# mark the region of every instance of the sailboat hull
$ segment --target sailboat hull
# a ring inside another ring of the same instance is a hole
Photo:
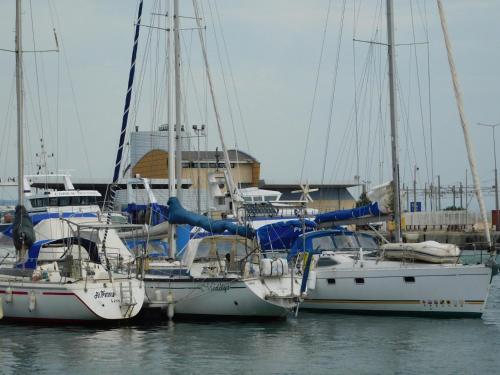
[[[173,302],[175,316],[182,315],[216,317],[263,318],[285,318],[290,311],[297,305],[297,292],[293,296],[289,296],[291,282],[290,278],[278,278],[274,280],[263,280],[256,278],[246,279],[222,278],[204,279],[158,278],[154,279],[145,277],[146,291],[146,301],[145,308],[153,308],[158,307],[166,309],[168,305],[168,294],[171,293]],[[298,291],[298,282],[296,282],[295,291]],[[273,289],[273,293],[268,292]]]
[[[4,279],[0,281],[0,288],[1,308],[3,315],[3,320],[17,320],[37,322],[74,322],[107,321],[127,319],[137,315],[141,308],[144,300],[144,289],[139,280],[125,279],[121,281],[115,280],[112,285],[108,280],[104,282],[90,282],[85,286],[85,282],[65,283],[20,281],[18,277],[17,281]],[[123,302],[126,298],[127,304]]]
[[[317,269],[316,289],[310,290],[300,308],[307,309],[362,313],[410,315],[424,315],[450,317],[481,317],[489,291],[492,269],[481,265],[473,266],[464,266],[459,264],[439,265],[402,264],[397,262],[382,262],[368,261],[361,266],[360,262],[349,269]]]

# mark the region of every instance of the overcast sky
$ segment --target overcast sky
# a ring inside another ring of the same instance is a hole
[[[387,103],[386,46],[357,42],[352,39],[386,41],[385,1],[320,0],[310,1],[270,1],[202,0],[209,57],[226,140],[230,148],[236,144],[260,160],[262,177],[272,181],[298,182],[301,176],[315,182],[353,181],[359,170],[360,180],[373,185],[390,179],[390,159]],[[56,154],[49,164],[50,169],[66,170],[79,177],[111,177],[118,139],[131,54],[137,0],[107,1],[36,0],[23,1],[24,49],[33,50],[33,39],[37,49],[47,50],[55,47],[52,28],[56,27],[61,53],[25,54],[27,111],[27,168],[33,170],[43,131],[47,152]],[[417,180],[420,187],[441,176],[442,185],[452,185],[464,180],[468,163],[453,92],[436,3],[430,0],[397,0],[395,6],[398,80],[398,113],[401,151],[401,179],[404,184],[412,184],[414,166],[418,165]],[[444,0],[451,39],[483,185],[493,186],[493,163],[491,130],[477,126],[477,122],[500,122],[500,23],[500,2],[493,0]],[[146,131],[166,122],[163,46],[166,32],[143,28],[139,44],[137,82],[143,82],[131,114],[131,123]],[[219,145],[212,110],[205,116],[206,82],[202,75],[203,66],[194,21],[186,17],[182,21],[183,59],[187,124],[208,123],[209,149]],[[15,128],[14,55],[7,52],[0,52],[0,117],[1,121],[0,176],[15,175]],[[0,1],[0,48],[14,49],[15,1]],[[151,14],[165,9],[155,1],[144,1],[143,25],[159,25],[161,17]],[[313,98],[323,36],[325,41],[314,109]],[[194,16],[190,0],[181,2],[183,16]],[[311,127],[304,167],[303,162],[309,123]],[[490,193],[486,203],[492,208],[492,197]],[[329,5],[329,20],[324,34]]]

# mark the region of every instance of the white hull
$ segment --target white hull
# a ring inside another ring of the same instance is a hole
[[[58,321],[75,322],[128,319],[137,315],[141,308],[144,300],[144,288],[141,281],[134,279],[115,280],[112,285],[108,280],[88,282],[86,288],[84,281],[69,283],[47,282],[49,281],[32,282],[28,279],[21,281],[11,281],[3,277],[0,281],[0,308],[5,320],[20,320],[38,322],[54,322]]]
[[[289,297],[291,282],[290,276],[273,279],[267,279],[263,281],[259,278],[238,279],[210,278],[196,280],[168,278],[161,279],[157,278],[151,279],[146,276],[145,282],[146,290],[146,297],[145,308],[152,308],[156,307],[167,308],[167,299],[168,293],[172,294],[174,305],[174,315],[216,316],[256,318],[284,318],[297,304],[297,297]],[[299,280],[294,280],[294,285],[295,296],[298,296]],[[269,293],[270,288],[275,294]]]
[[[457,265],[423,265],[369,260],[357,263],[350,267],[321,267],[316,270],[317,277],[315,290],[310,290],[300,308],[378,313],[393,313],[423,315],[467,316],[481,316],[488,295],[492,270],[482,265],[469,266]]]

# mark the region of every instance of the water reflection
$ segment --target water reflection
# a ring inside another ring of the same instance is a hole
[[[189,374],[225,373],[229,374],[278,373],[296,374],[313,373],[323,374],[340,373],[376,374],[381,373],[476,373],[489,371],[494,373],[500,362],[496,354],[500,349],[500,285],[497,277],[494,282],[484,319],[452,319],[448,320],[401,317],[369,317],[346,315],[301,313],[298,319],[291,318],[286,322],[263,323],[221,322],[178,322],[171,326],[166,323],[161,325],[104,328],[72,327],[43,327],[16,325],[0,325],[0,353],[1,373],[74,374],[105,373],[136,374],[176,373]]]

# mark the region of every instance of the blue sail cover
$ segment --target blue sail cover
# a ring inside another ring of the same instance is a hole
[[[167,220],[168,212],[168,207],[157,203],[154,203],[149,205],[145,205],[133,203],[129,203],[123,212],[127,212],[130,216],[131,222],[136,223],[138,222],[137,217],[141,214],[145,215],[148,210],[152,211],[151,212],[151,225],[156,225],[161,223]]]
[[[380,216],[381,213],[378,207],[378,202],[371,203],[372,204],[352,209],[342,210],[333,211],[324,213],[317,215],[314,221],[318,224],[352,219],[365,217],[370,216]]]
[[[172,224],[186,224],[199,227],[211,233],[222,233],[227,230],[229,233],[238,235],[252,239],[255,235],[255,232],[251,227],[239,226],[231,222],[223,220],[214,220],[202,215],[197,214],[184,209],[179,201],[176,197],[170,197],[167,204],[169,208],[168,213],[168,222]]]
[[[256,230],[256,234],[259,241],[260,246],[262,250],[285,249],[289,250],[292,244],[303,232],[303,222],[300,220],[292,220],[288,221],[281,221],[265,225]],[[316,228],[317,224],[309,220],[305,220],[305,232],[310,232]]]

